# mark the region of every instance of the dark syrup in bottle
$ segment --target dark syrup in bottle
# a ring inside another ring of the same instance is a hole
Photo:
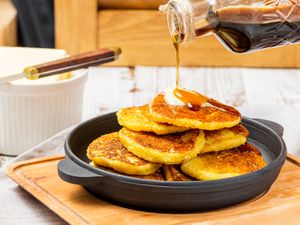
[[[226,16],[223,16],[219,13],[211,14],[208,20],[212,20],[209,26],[202,28],[196,30],[196,35],[201,36],[209,32],[215,33],[218,39],[230,50],[237,53],[243,53],[269,48],[300,42],[300,17],[298,21],[291,21],[285,20],[269,22],[268,21],[264,22],[261,15],[255,15],[255,7],[254,9],[244,10],[243,13],[247,15],[251,15],[252,18],[257,18],[258,21],[252,21],[250,22],[244,21],[242,16],[239,22],[235,17],[232,22],[230,16],[234,17],[240,12],[239,9],[232,9],[230,13],[226,12]]]

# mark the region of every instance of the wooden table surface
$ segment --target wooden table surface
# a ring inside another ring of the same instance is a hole
[[[258,69],[236,68],[181,68],[181,86],[199,91],[226,104],[231,105],[240,109],[242,113],[248,116],[265,118],[274,120],[281,123],[285,128],[285,138],[290,153],[300,156],[300,119],[297,118],[300,113],[300,70],[294,69]],[[149,103],[154,95],[175,83],[175,67],[143,67],[129,68],[125,67],[105,68],[94,67],[89,70],[89,77],[85,90],[84,101],[83,120],[105,113],[117,110],[122,107]],[[11,160],[14,157],[0,155],[0,167]]]

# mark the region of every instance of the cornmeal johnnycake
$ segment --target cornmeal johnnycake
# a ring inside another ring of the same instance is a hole
[[[147,175],[131,175],[131,176],[136,178],[150,180],[161,181],[165,181],[166,179],[165,180],[165,175],[162,169],[160,167],[158,170],[151,174]]]
[[[208,152],[219,151],[235,148],[246,143],[249,132],[243,125],[240,124],[233,127],[210,131],[204,131],[205,137],[205,145],[201,151],[200,153],[204,153]]]
[[[181,168],[184,173],[199,180],[213,180],[232,177],[241,175],[255,171],[262,168],[266,166],[266,163],[263,158],[259,150],[255,147],[247,143],[236,148],[232,149],[223,151],[200,154],[195,158],[187,161],[185,161],[181,164]]]
[[[176,165],[164,165],[163,168],[165,175],[167,181],[191,181],[191,179],[181,171],[180,167]]]
[[[148,161],[152,162],[168,164],[180,164],[183,160],[187,160],[196,157],[203,147],[205,143],[204,134],[202,130],[191,130],[179,133],[170,134],[164,135],[157,135],[153,133],[145,132],[140,132],[132,131],[126,128],[122,128],[119,132],[119,136],[122,143],[127,149],[135,155]]]
[[[180,127],[163,123],[158,123],[152,120],[149,111],[149,105],[143,105],[145,106],[135,107],[131,107],[122,109],[117,112],[117,116],[119,124],[122,126],[126,127],[131,130],[136,131],[153,132],[160,135],[172,133],[185,131],[190,129],[191,128],[184,127]]]
[[[127,173],[127,176],[133,177],[141,179],[150,180],[163,181],[167,180],[165,178],[165,174],[161,168],[159,168],[159,169],[155,171],[155,172],[148,175],[128,175]],[[91,166],[102,169],[104,168],[101,168],[96,164],[93,161],[89,163]],[[118,172],[105,168],[105,170],[116,173]]]
[[[195,106],[191,107],[187,106],[182,106],[168,105],[164,98],[164,94],[158,94],[153,100],[150,106],[150,114],[152,119],[157,122],[170,124],[181,127],[185,127],[201,129],[206,130],[212,130],[224,128],[228,128],[236,125],[240,123],[241,119],[241,115],[237,110],[232,107],[223,104],[217,101],[212,99],[208,99],[205,107],[201,106]]]
[[[118,172],[127,174],[136,175],[148,175],[153,173],[161,167],[161,164],[149,162],[136,156],[130,152],[124,147],[120,141],[119,136],[117,131],[113,133],[107,134],[100,137],[95,140],[88,146],[87,153],[87,157],[91,160],[96,164],[102,166],[111,168]]]
[[[153,132],[160,135],[178,132],[182,132],[190,129],[191,128],[173,126],[168,124],[158,123],[152,120],[149,111],[148,104],[140,107],[132,107],[121,109],[117,114],[119,124],[129,129],[134,131]],[[249,133],[247,129],[239,124],[233,127],[215,130],[211,131],[207,130],[204,130],[205,138],[206,142],[205,145],[201,151],[201,153],[215,151],[219,151],[234,148],[239,146],[245,143],[247,139]]]

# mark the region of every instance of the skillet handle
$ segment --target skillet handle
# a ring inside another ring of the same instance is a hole
[[[255,118],[253,119],[267,126],[273,130],[281,137],[283,137],[284,129],[281,125],[275,122],[268,120]]]
[[[104,176],[96,174],[85,169],[81,167],[72,161],[67,157],[65,159],[60,161],[58,164],[58,174],[60,178],[67,182],[75,184],[84,185],[94,185],[102,183],[103,181]]]

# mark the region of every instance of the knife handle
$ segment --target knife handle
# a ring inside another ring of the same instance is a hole
[[[98,50],[79,54],[71,56],[66,58],[45,63],[33,66],[27,67],[24,70],[25,77],[32,80],[56,74],[70,71],[74,70],[102,64],[114,61],[121,53],[121,48],[103,48]]]

